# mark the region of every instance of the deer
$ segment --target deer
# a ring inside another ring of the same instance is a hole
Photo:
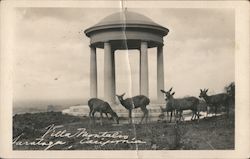
[[[122,106],[126,108],[129,112],[129,123],[132,123],[132,109],[141,108],[141,109],[143,113],[143,117],[142,117],[140,122],[141,124],[144,118],[145,118],[147,124],[148,116],[148,109],[145,107],[150,104],[150,99],[147,97],[143,95],[138,95],[131,98],[127,98],[124,100],[123,98],[125,94],[124,92],[122,95],[116,95],[120,102]]]
[[[190,110],[192,111],[192,115],[191,120],[197,119],[196,118],[197,116],[199,122],[199,115],[200,117],[198,110],[199,99],[195,97],[189,97],[179,98],[175,98],[173,97],[175,93],[176,92],[171,93],[172,89],[172,87],[167,91],[161,90],[161,92],[165,94],[165,99],[167,102],[165,111],[166,110],[171,112],[170,123],[171,121],[172,115],[173,114],[171,113],[176,111],[176,115],[179,115],[179,121],[182,117],[183,121],[184,119],[182,115],[182,114],[184,110]],[[162,111],[164,111],[163,109]]]
[[[213,95],[207,95],[208,89],[200,89],[200,93],[199,97],[204,99],[206,102],[209,108],[210,107],[214,108],[215,117],[217,113],[217,108],[220,106],[224,106],[226,108],[227,114],[227,118],[229,115],[229,108],[230,96],[228,94],[224,93],[217,94]]]
[[[164,116],[164,112],[167,112],[167,115],[168,117],[170,112],[170,118],[169,122],[171,123],[173,112],[175,117],[175,109],[171,106],[173,105],[168,104],[167,100],[165,99],[167,103],[166,102],[166,107],[164,108],[160,106],[161,112],[162,114],[159,116]],[[160,91],[164,94],[170,94],[170,91],[173,89],[171,89],[167,92],[163,90]],[[183,119],[183,116],[182,117]]]
[[[113,120],[118,124],[119,124],[119,119],[118,115],[114,112],[108,102],[102,100],[97,98],[92,98],[88,101],[88,105],[90,109],[89,115],[90,119],[94,120],[95,123],[95,118],[94,116],[96,112],[100,112],[101,121],[101,125],[103,124],[102,120],[103,116],[103,113],[105,113],[106,117],[109,118],[108,115],[109,114],[111,115]]]

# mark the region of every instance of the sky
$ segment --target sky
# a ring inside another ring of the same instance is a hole
[[[89,38],[84,34],[84,30],[96,24],[103,18],[121,10],[113,8],[16,8],[14,43],[13,42],[14,54],[13,90],[15,101],[34,100],[55,100],[80,99],[84,102],[89,98],[90,94],[89,81],[89,68],[90,60]],[[172,8],[128,8],[128,10],[143,14],[151,19],[155,22],[169,29],[169,33],[164,39],[164,63],[165,91],[172,86],[175,93],[175,97],[192,96],[198,96],[201,88],[209,88],[209,94],[211,94],[223,92],[224,87],[234,80],[235,72],[234,68],[235,52],[235,22],[233,9],[198,9]],[[126,97],[137,95],[139,91],[139,52],[134,50],[127,51],[117,51],[115,56],[116,64],[116,88],[117,94],[127,93]],[[156,48],[148,49],[149,65],[149,97],[153,99],[156,98]],[[102,99],[104,92],[103,87],[103,69],[104,65],[103,56],[104,54],[102,49],[97,49],[98,79],[98,96]],[[131,83],[129,79],[133,79]]]

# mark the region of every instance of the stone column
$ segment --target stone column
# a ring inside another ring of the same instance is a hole
[[[163,103],[164,103],[164,96],[162,92],[159,90],[164,89],[164,65],[163,50],[163,45],[161,45],[157,47],[157,92],[158,102]]]
[[[147,52],[148,46],[147,42],[143,41],[141,42],[140,55],[140,94],[143,95],[148,96],[148,54]]]
[[[116,80],[115,73],[115,50],[112,49],[112,53],[111,57],[112,55],[111,59],[112,57],[111,63],[112,61],[111,65],[112,63],[112,76],[111,77],[112,87],[111,92],[112,90],[111,94],[112,92],[112,102],[114,102],[115,104],[116,98],[116,85],[115,78]]]
[[[114,75],[112,67],[113,63],[114,63],[112,53],[111,46],[110,42],[105,42],[104,45],[104,96],[107,101],[111,103],[114,103],[115,96],[114,92],[115,92],[113,88],[113,75]]]
[[[92,98],[97,97],[97,70],[96,55],[96,48],[94,46],[90,46],[90,53],[91,51],[90,58],[90,97]]]

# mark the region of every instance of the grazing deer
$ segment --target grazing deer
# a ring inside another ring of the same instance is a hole
[[[146,107],[150,102],[149,98],[143,95],[133,96],[135,97],[129,98],[128,98],[124,100],[123,97],[126,94],[124,93],[121,95],[116,95],[118,98],[122,106],[126,108],[129,112],[129,122],[132,123],[132,109],[138,108],[140,107],[143,113],[143,116],[140,123],[142,123],[143,119],[145,118],[147,124],[148,116],[148,111]]]
[[[112,109],[109,104],[109,103],[97,98],[92,98],[88,101],[88,105],[90,109],[89,116],[91,120],[92,118],[95,122],[95,118],[94,116],[95,112],[100,112],[101,122],[101,126],[102,124],[103,113],[105,113],[108,119],[108,114],[110,114],[111,115],[113,120],[118,124],[119,124],[119,117],[117,115]]]
[[[198,118],[199,121],[199,116],[198,109],[199,99],[195,97],[191,97],[179,98],[176,99],[172,96],[176,93],[175,92],[171,93],[172,89],[171,87],[170,90],[166,92],[167,91],[161,90],[161,92],[165,94],[165,100],[169,102],[166,105],[166,110],[171,112],[171,117],[169,118],[172,118],[172,112],[175,111],[176,111],[176,114],[179,115],[179,121],[182,117],[184,121],[184,119],[182,115],[183,111],[186,110],[192,110],[192,115],[191,120]],[[171,120],[170,121],[171,123]]]
[[[229,106],[230,96],[228,94],[224,93],[217,94],[209,96],[207,94],[208,89],[203,89],[205,90],[200,89],[200,93],[199,97],[204,99],[209,107],[213,107],[215,112],[214,112],[216,117],[217,109],[219,106],[223,106],[225,107],[227,112],[227,117],[229,114]]]

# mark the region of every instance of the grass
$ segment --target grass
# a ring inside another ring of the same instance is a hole
[[[77,131],[77,128],[86,128],[86,131],[91,134],[97,134],[100,132],[107,132],[118,131],[122,135],[128,135],[128,140],[132,141],[134,139],[146,142],[142,144],[131,144],[127,143],[109,144],[102,146],[95,144],[81,144],[78,142],[82,139],[77,137],[71,138],[57,138],[48,136],[43,140],[48,142],[51,141],[55,142],[60,139],[66,144],[53,146],[50,150],[133,150],[137,149],[144,150],[165,150],[182,149],[189,150],[234,149],[234,117],[232,114],[228,119],[224,116],[213,117],[206,119],[200,120],[200,122],[194,121],[187,121],[179,123],[180,124],[169,123],[165,121],[157,121],[146,124],[126,124],[112,125],[113,121],[105,120],[102,126],[97,122],[96,124],[90,124],[89,119],[85,117],[78,117],[62,114],[59,112],[44,112],[46,113],[25,114],[21,114],[13,116],[13,139],[14,139],[21,134],[23,134],[19,141],[26,141],[31,142],[42,136],[46,131],[46,127],[52,124],[57,125],[63,125],[63,127],[58,129],[62,131],[65,130],[68,132],[73,133]],[[24,145],[20,146],[13,143],[13,150],[42,150],[46,147],[35,145]],[[103,139],[100,138],[95,141],[108,140],[115,140],[111,138],[107,138]]]

